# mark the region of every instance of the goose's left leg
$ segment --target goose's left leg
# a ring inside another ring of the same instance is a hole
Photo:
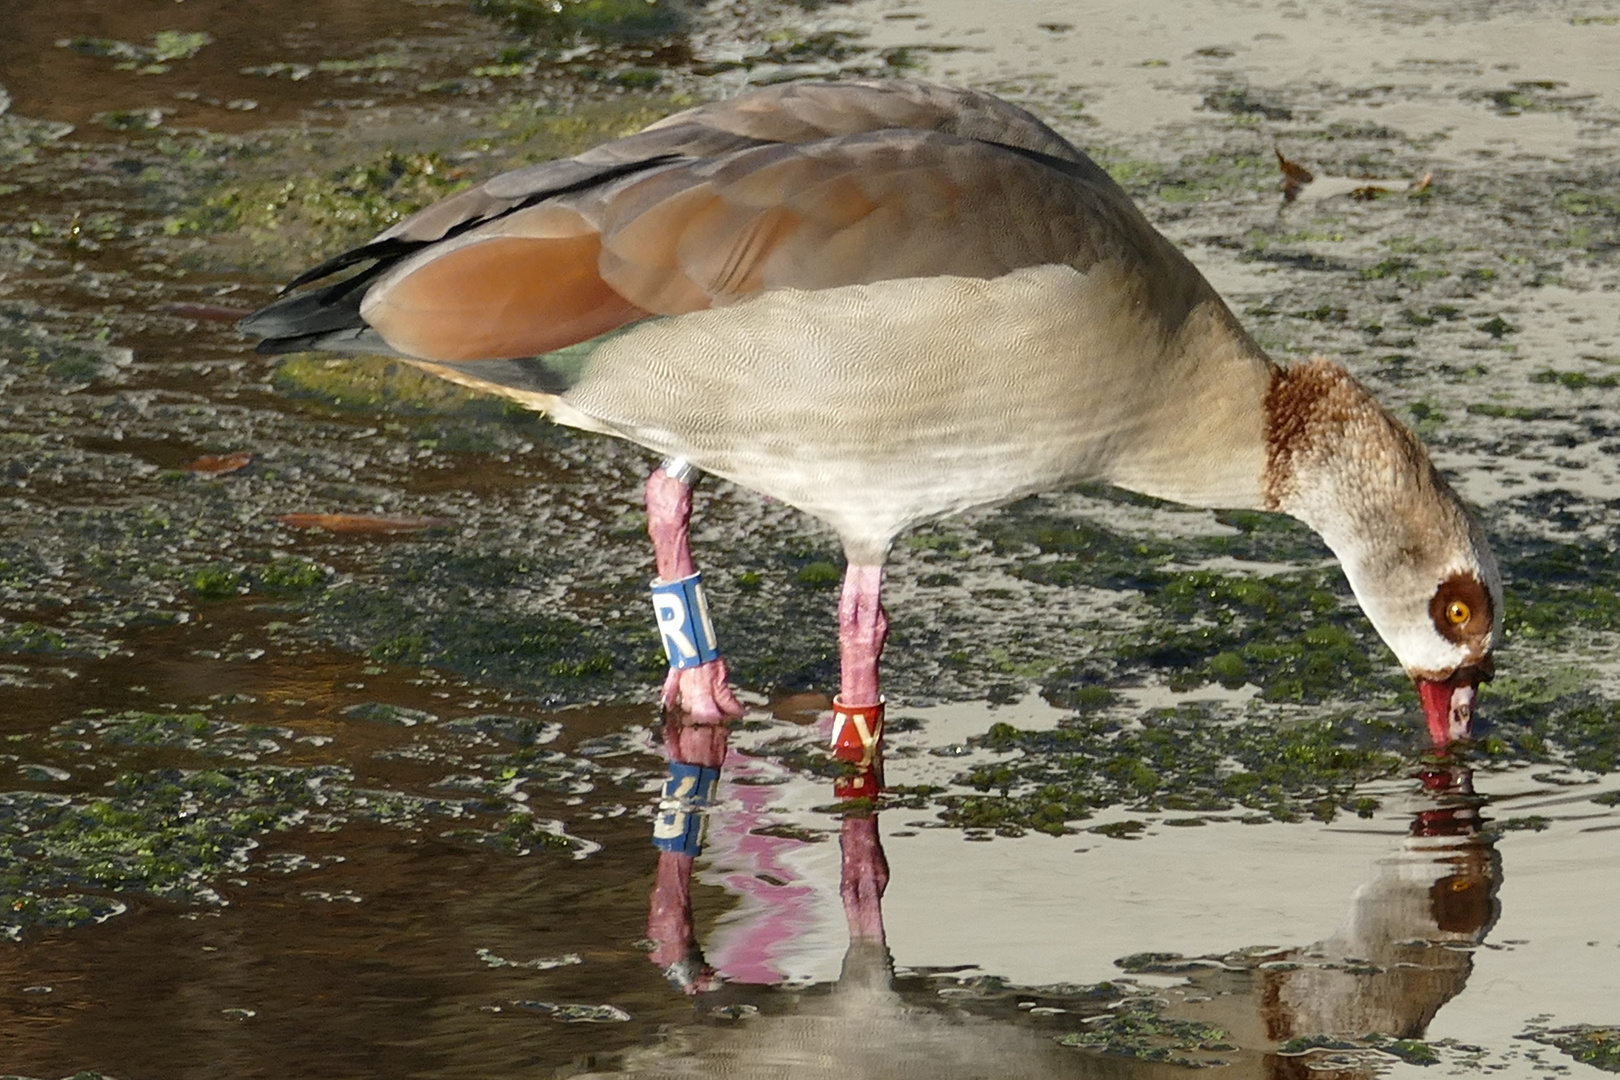
[[[881,746],[884,718],[884,700],[879,691],[879,664],[889,624],[881,603],[882,563],[859,564],[852,561],[847,567],[838,612],[841,667],[841,692],[834,702],[833,755],[856,766],[855,774],[844,781],[838,793],[841,798],[875,798],[881,783]]]
[[[661,695],[664,709],[680,708],[696,719],[717,719],[740,716],[745,712],[729,686],[727,668],[718,651],[689,542],[689,524],[692,506],[692,484],[698,473],[684,461],[670,460],[654,472],[646,484],[647,529],[653,543],[658,579],[654,586],[654,608],[671,663]]]

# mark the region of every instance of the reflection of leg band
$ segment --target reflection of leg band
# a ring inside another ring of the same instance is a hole
[[[880,770],[870,766],[859,767],[851,774],[835,777],[833,781],[833,796],[840,801],[861,800],[877,800],[881,786]]]
[[[719,658],[720,654],[699,572],[687,577],[668,582],[656,579],[652,583],[652,599],[658,628],[670,666],[679,669],[693,667]]]
[[[884,702],[881,698],[876,704],[857,706],[846,705],[836,697],[833,703],[834,718],[831,748],[835,758],[865,768],[871,765],[882,737],[884,724]]]
[[[653,828],[653,845],[660,850],[696,857],[702,851],[703,809],[713,802],[720,775],[719,770],[690,764],[670,762],[664,783]]]

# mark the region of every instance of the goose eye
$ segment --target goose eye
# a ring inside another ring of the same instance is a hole
[[[1471,616],[1471,612],[1469,606],[1461,600],[1451,600],[1446,609],[1446,617],[1453,626],[1460,626],[1468,622]]]

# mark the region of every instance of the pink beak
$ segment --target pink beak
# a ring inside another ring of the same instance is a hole
[[[1470,681],[1454,685],[1450,682],[1417,678],[1415,681],[1433,744],[1435,750],[1445,750],[1452,740],[1466,738],[1470,735],[1477,689]]]

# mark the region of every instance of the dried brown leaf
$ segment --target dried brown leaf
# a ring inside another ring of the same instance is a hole
[[[243,451],[224,455],[205,455],[183,466],[184,471],[209,474],[223,474],[235,472],[244,468],[254,460],[255,456],[252,452]]]
[[[1285,157],[1278,148],[1274,148],[1280,169],[1283,175],[1283,191],[1285,203],[1294,201],[1303,187],[1315,179],[1314,174],[1303,166]]]
[[[391,533],[413,531],[455,525],[451,518],[407,515],[378,516],[349,514],[295,513],[276,516],[276,521],[293,528],[321,530],[338,533]]]

